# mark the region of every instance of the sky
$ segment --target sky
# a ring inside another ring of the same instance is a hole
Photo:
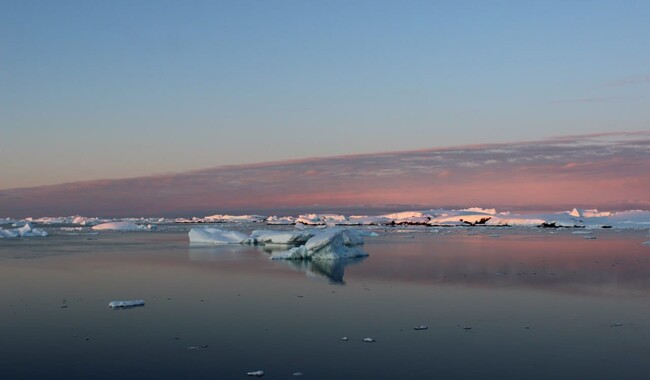
[[[0,0],[0,190],[89,180],[123,178],[173,173],[214,167],[306,158],[542,139],[565,135],[649,130],[650,110],[650,2],[646,1],[289,1],[66,1]]]
[[[0,190],[0,217],[26,217],[75,215],[113,217],[140,216],[205,216],[219,213],[277,215],[296,215],[307,212],[330,212],[367,215],[393,211],[418,210],[434,208],[462,208],[472,206],[496,208],[500,211],[559,211],[583,208],[610,211],[650,208],[650,132],[581,135],[517,143],[472,145],[409,151],[351,155],[272,162],[268,163],[224,166],[181,173],[113,180],[102,180],[11,190]]]

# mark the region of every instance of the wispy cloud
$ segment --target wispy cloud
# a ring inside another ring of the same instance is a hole
[[[624,99],[623,97],[607,96],[601,97],[590,97],[570,99],[561,100],[553,101],[552,104],[592,104],[605,103],[619,101]]]
[[[648,84],[650,83],[650,75],[639,76],[629,77],[609,82],[603,84],[603,87],[621,87],[637,85]]]

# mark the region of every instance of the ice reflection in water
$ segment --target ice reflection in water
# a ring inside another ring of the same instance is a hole
[[[360,263],[368,257],[346,258],[335,260],[321,260],[317,259],[309,260],[283,260],[271,261],[270,256],[274,253],[284,251],[292,247],[287,245],[269,245],[261,246],[239,245],[207,245],[191,244],[189,248],[189,257],[191,261],[228,261],[253,259],[252,252],[262,253],[264,258],[269,260],[272,264],[290,268],[294,270],[305,272],[308,278],[323,279],[332,284],[345,284],[344,278],[345,270],[347,266]]]

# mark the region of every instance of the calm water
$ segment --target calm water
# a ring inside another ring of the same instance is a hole
[[[498,229],[428,229],[394,230],[366,241],[367,259],[329,264],[271,261],[263,249],[246,246],[189,247],[186,230],[68,236],[54,228],[52,236],[44,239],[0,240],[0,354],[3,379],[160,379],[164,378],[227,379],[246,378],[246,372],[263,369],[268,379],[293,378],[293,372],[303,372],[303,379],[466,379],[485,378],[518,379],[580,378],[601,379],[647,379],[650,375],[650,247],[640,244],[649,239],[646,232],[595,231],[595,241],[569,231]],[[143,298],[148,303],[143,307],[126,310],[110,310],[106,305],[112,300]],[[412,330],[423,323],[430,328],[423,331]],[[362,343],[364,337],[376,338],[376,343]]]

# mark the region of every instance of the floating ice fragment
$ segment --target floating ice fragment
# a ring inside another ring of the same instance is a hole
[[[588,235],[583,237],[585,238],[583,239],[590,240],[596,240],[596,236]]]
[[[647,242],[643,242],[642,244],[648,246],[650,246],[650,241],[645,241]]]
[[[341,341],[347,341],[350,339],[346,336],[343,337],[339,339],[343,340]]]
[[[247,372],[247,376],[260,377],[264,376],[264,371],[260,370],[255,371]]]
[[[144,306],[146,301],[142,300],[124,300],[122,301],[113,301],[109,302],[109,307],[114,309],[119,308],[130,308],[140,306]]]
[[[92,227],[93,230],[98,230],[119,231],[135,231],[140,229],[139,226],[132,222],[123,221],[121,222],[112,222],[99,224]]]
[[[412,329],[417,331],[421,330],[427,330],[428,328],[428,326],[424,325],[420,325],[415,327]]]
[[[376,342],[376,340],[372,338],[368,337],[367,338],[363,338],[362,341],[368,343],[372,343]]]
[[[623,325],[623,323],[619,323],[621,322],[617,323],[613,323],[610,327],[622,327]]]
[[[301,372],[295,372],[291,375],[296,376],[301,376],[304,374]]]

